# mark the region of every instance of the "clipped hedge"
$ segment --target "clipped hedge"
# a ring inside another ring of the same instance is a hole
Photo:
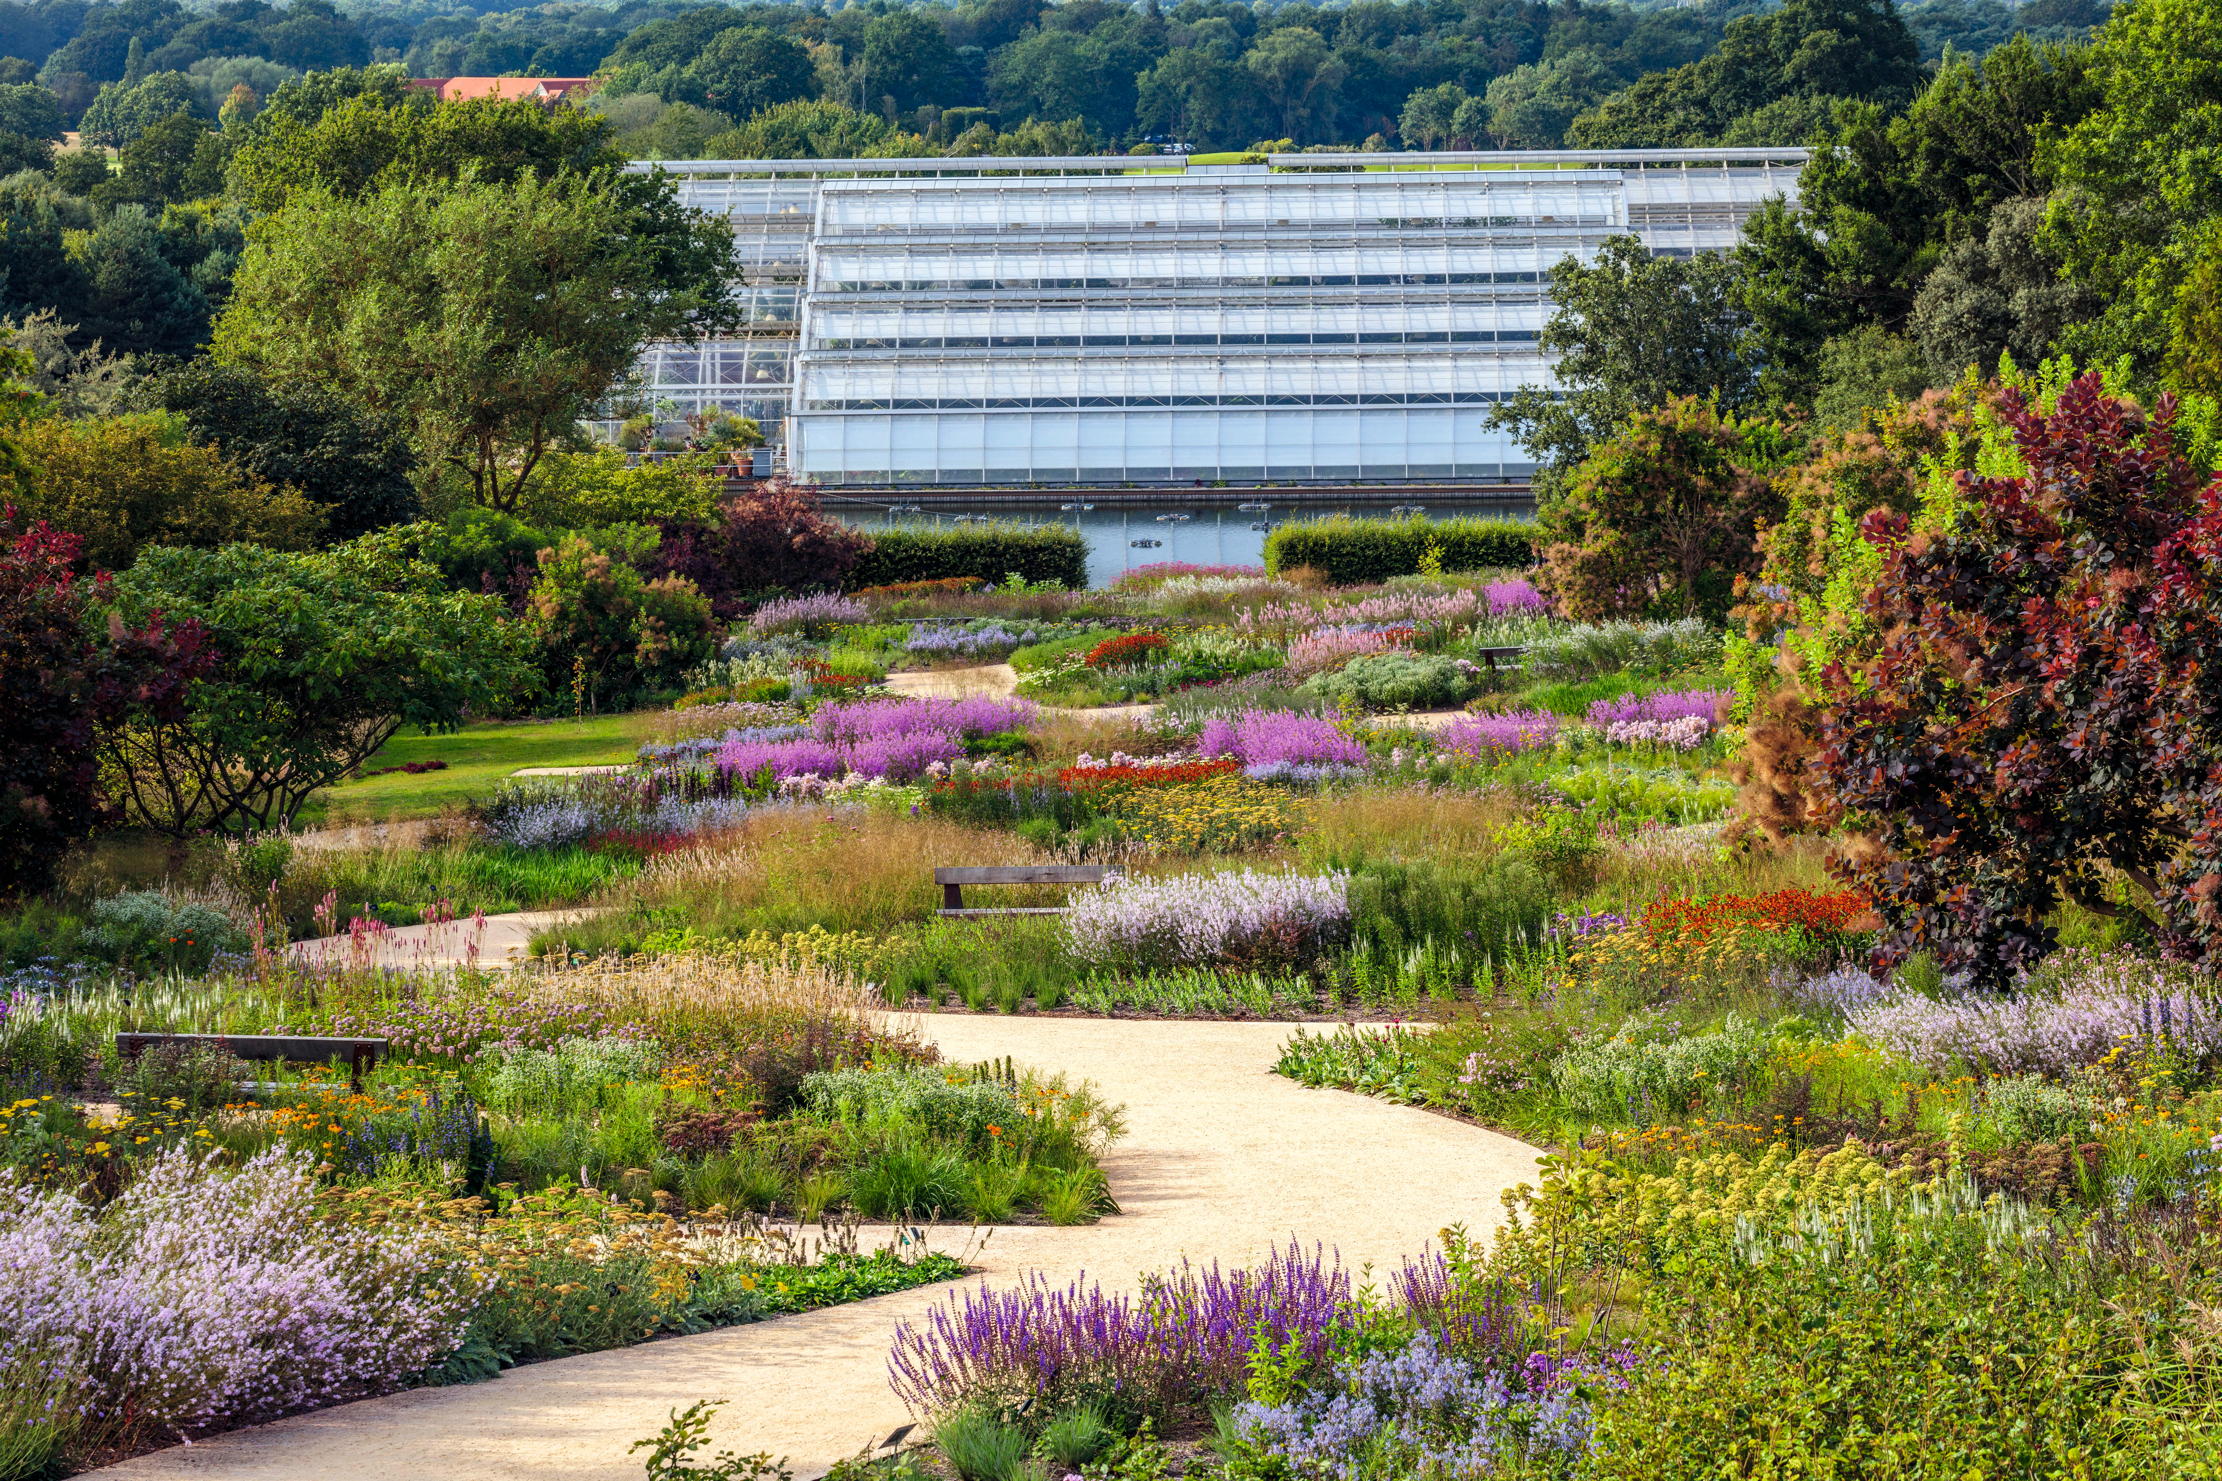
[[[1087,540],[1077,529],[1058,525],[1034,526],[1000,522],[943,529],[890,529],[873,532],[873,544],[847,578],[851,589],[971,577],[998,584],[1014,571],[1030,582],[1056,582],[1075,590],[1087,587]]]
[[[1502,567],[1527,567],[1535,562],[1534,527],[1530,522],[1501,518],[1359,518],[1339,515],[1280,525],[1267,538],[1263,552],[1269,576],[1304,567],[1318,570],[1331,585],[1360,585],[1417,573],[1430,546],[1438,547],[1443,571],[1465,571]]]

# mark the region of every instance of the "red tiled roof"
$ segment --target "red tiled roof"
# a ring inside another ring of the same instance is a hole
[[[511,100],[555,101],[576,90],[591,90],[597,81],[590,77],[448,77],[412,79],[413,85],[432,91],[442,101],[488,98]]]

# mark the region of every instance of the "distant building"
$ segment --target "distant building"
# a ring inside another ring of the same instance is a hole
[[[506,101],[529,100],[547,105],[571,97],[582,97],[596,89],[599,80],[591,77],[480,77],[412,78],[412,85],[432,91],[441,102],[489,98]]]
[[[1486,424],[1492,406],[1521,387],[1554,385],[1539,336],[1551,312],[1548,271],[1564,257],[1589,258],[1608,237],[1633,233],[1658,257],[1731,248],[1746,219],[1772,196],[1795,197],[1803,149],[1751,148],[1572,152],[1288,155],[1229,165],[1170,156],[665,162],[687,203],[728,216],[744,271],[742,330],[709,344],[650,346],[638,366],[650,401],[668,415],[724,410],[757,419],[792,475],[830,487],[1412,484],[1524,485],[1534,464],[1509,433]]]

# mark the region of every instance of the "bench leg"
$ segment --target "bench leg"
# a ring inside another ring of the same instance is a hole
[[[960,884],[946,882],[943,886],[943,910],[960,910],[964,908]]]

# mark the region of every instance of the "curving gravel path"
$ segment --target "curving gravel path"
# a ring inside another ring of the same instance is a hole
[[[981,1279],[1005,1285],[1034,1270],[1059,1283],[1084,1271],[1110,1288],[1134,1289],[1138,1274],[1182,1258],[1244,1263],[1291,1234],[1337,1248],[1346,1264],[1382,1268],[1422,1249],[1449,1223],[1480,1232],[1500,1221],[1502,1192],[1532,1177],[1538,1153],[1515,1140],[1418,1110],[1333,1091],[1310,1091],[1269,1073],[1291,1025],[928,1015],[924,1031],[956,1060],[1010,1055],[1027,1065],[1088,1077],[1128,1109],[1130,1133],[1105,1159],[1122,1214],[1085,1228],[1010,1227],[993,1231],[976,1259]],[[193,1476],[260,1481],[636,1481],[643,1471],[626,1447],[660,1428],[669,1410],[702,1398],[730,1398],[713,1432],[717,1447],[785,1455],[805,1477],[885,1437],[908,1418],[886,1388],[884,1361],[892,1326],[946,1299],[956,1283],[718,1332],[526,1367],[479,1386],[423,1390],[358,1403],[153,1454],[93,1474],[144,1481]],[[961,1249],[966,1232],[952,1229],[936,1245]]]

